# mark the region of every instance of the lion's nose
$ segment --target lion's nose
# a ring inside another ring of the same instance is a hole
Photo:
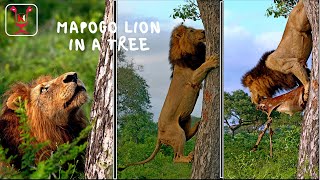
[[[77,78],[78,80],[77,75],[77,73],[73,72],[71,73],[69,73],[64,77],[63,82],[66,83],[73,82],[77,83]]]

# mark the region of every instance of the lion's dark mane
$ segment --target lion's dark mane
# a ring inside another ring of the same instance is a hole
[[[275,51],[273,50],[267,52],[263,54],[258,63],[254,68],[249,71],[243,76],[241,81],[243,86],[246,87],[250,87],[250,85],[254,82],[252,81],[256,81],[259,85],[265,92],[265,94],[267,94],[271,97],[277,92],[283,90],[289,90],[297,86],[300,82],[292,73],[288,74],[285,74],[281,72],[273,70],[268,68],[265,63],[269,55],[273,53]]]

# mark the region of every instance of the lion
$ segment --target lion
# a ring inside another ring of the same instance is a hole
[[[169,61],[172,67],[172,73],[170,86],[163,106],[158,121],[158,134],[156,146],[150,157],[143,161],[130,164],[118,169],[120,171],[130,166],[135,165],[144,164],[152,160],[160,150],[162,144],[171,146],[174,151],[174,157],[173,161],[176,163],[190,163],[193,159],[193,152],[190,152],[188,156],[184,156],[184,150],[185,142],[192,138],[196,134],[200,122],[198,122],[191,128],[191,115],[198,97],[202,82],[205,78],[209,71],[219,66],[219,60],[217,55],[205,59],[206,48],[205,43],[205,34],[204,30],[196,29],[182,25],[179,25],[172,31],[170,44]]]
[[[9,149],[8,156],[13,155],[18,155],[11,163],[18,169],[21,167],[21,158],[23,154],[22,150],[18,148],[21,143],[19,124],[19,118],[16,114],[15,111],[19,106],[17,102],[19,98],[24,101],[26,101],[26,114],[28,118],[27,122],[30,128],[30,135],[35,138],[36,143],[41,143],[49,141],[48,145],[42,149],[36,155],[36,162],[44,160],[50,157],[52,151],[56,150],[58,145],[71,141],[78,136],[81,130],[85,128],[88,123],[83,111],[79,108],[87,101],[88,97],[85,86],[84,85],[75,72],[68,72],[54,79],[49,76],[42,76],[28,84],[19,82],[13,85],[5,94],[5,98],[0,117],[0,131],[1,143],[3,147]]]
[[[264,53],[256,66],[245,74],[242,79],[242,85],[249,88],[251,95],[251,99],[253,103],[258,104],[263,98],[272,97],[276,93],[282,90],[289,90],[295,87],[300,83],[298,79],[291,73],[289,74],[285,74],[279,71],[276,71],[266,67],[266,61],[268,56],[274,52],[274,50]]]
[[[257,105],[263,99],[272,97],[278,90],[288,90],[293,88],[300,84],[304,85],[303,101],[306,102],[308,98],[309,86],[309,80],[308,71],[306,63],[310,55],[312,48],[312,43],[311,28],[304,7],[303,2],[300,0],[290,13],[282,38],[279,45],[276,50],[264,54],[259,62],[257,66],[243,76],[242,81],[243,86],[248,87],[250,90],[252,102]]]

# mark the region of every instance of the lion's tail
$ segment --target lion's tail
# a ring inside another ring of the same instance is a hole
[[[121,171],[125,169],[130,166],[137,165],[145,164],[146,163],[154,159],[154,158],[159,151],[161,147],[161,143],[159,139],[158,138],[156,145],[156,146],[152,154],[145,160],[138,162],[125,165],[127,166],[122,167],[118,167],[118,171]]]

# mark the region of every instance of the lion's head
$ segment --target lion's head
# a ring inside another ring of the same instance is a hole
[[[27,84],[23,83],[15,83],[5,94],[6,99],[3,104],[2,112],[0,118],[0,135],[3,146],[10,149],[12,154],[21,152],[17,148],[20,143],[19,119],[14,112],[18,107],[18,103],[17,102],[19,97],[26,102],[26,112],[28,117],[28,121],[31,131],[31,135],[35,138],[37,142],[41,142],[50,141],[48,148],[53,151],[56,149],[56,145],[71,141],[86,125],[86,119],[80,107],[86,102],[88,98],[84,84],[78,78],[76,72],[68,72],[54,79],[48,76],[43,76],[32,82]]]
[[[206,48],[204,43],[205,41],[205,31],[203,30],[196,29],[182,25],[179,25],[172,31],[170,45],[169,60],[172,66],[172,68],[176,65],[183,67],[190,68],[194,70],[201,66],[201,64],[203,64],[205,60],[205,56]]]
[[[284,74],[278,71],[272,70],[268,68],[265,64],[265,62],[267,58],[270,54],[274,52],[275,51],[271,51],[264,53],[257,65],[252,69],[245,74],[242,78],[242,83],[244,87],[248,87],[250,91],[252,103],[259,104],[259,102],[263,99],[271,97],[277,92],[283,90],[288,90],[293,88],[299,84],[299,82],[297,78],[292,74]]]

